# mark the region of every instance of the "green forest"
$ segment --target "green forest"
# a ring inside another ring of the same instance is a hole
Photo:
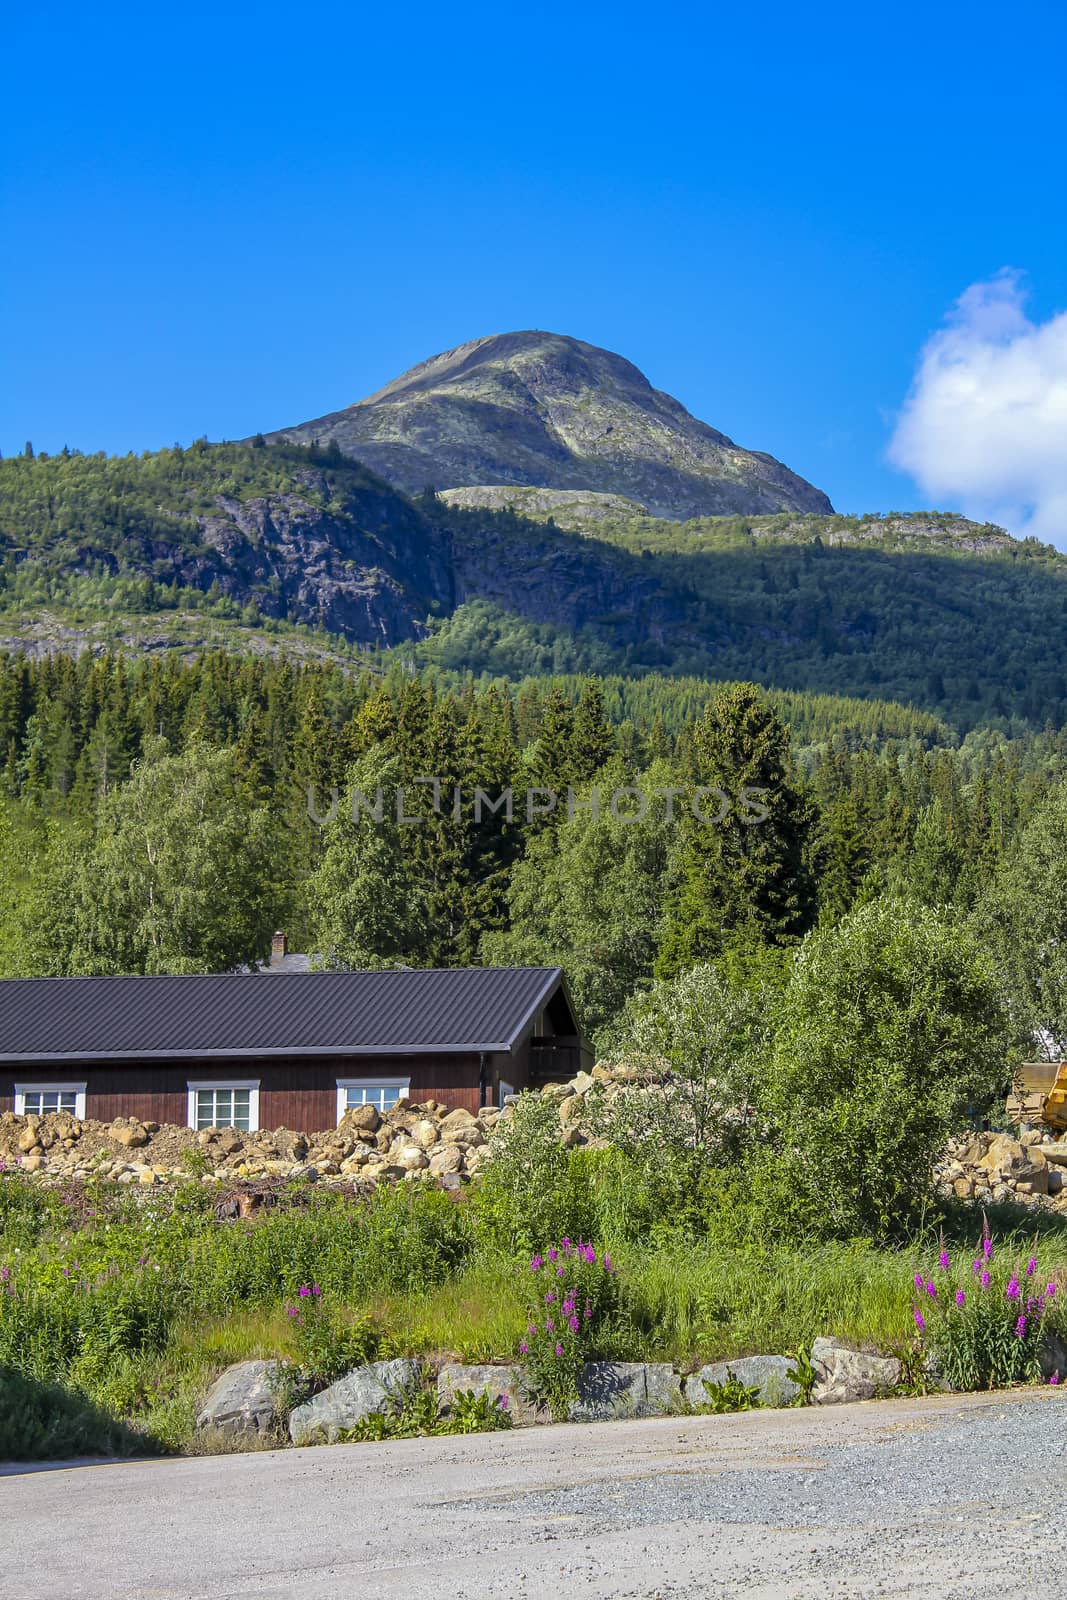
[[[373,673],[213,652],[192,660],[65,657],[0,661],[0,843],[6,887],[1,966],[4,975],[218,971],[263,957],[275,926],[327,966],[559,963],[566,970],[587,1029],[605,1038],[633,994],[709,960],[744,978],[778,966],[806,935],[885,895],[943,909],[1003,955],[1018,1015],[1052,1028],[1067,1005],[1054,981],[1067,875],[1067,734],[1046,731],[1011,740],[989,729],[960,739],[931,717],[888,705],[681,680],[561,677],[510,683],[413,676],[398,663]],[[729,800],[721,821],[691,802],[713,788]],[[476,788],[492,800],[513,789],[513,813],[472,806]],[[758,790],[768,816],[754,826],[739,797]],[[526,812],[527,790],[554,792],[559,802]],[[397,787],[416,822],[397,821]]]

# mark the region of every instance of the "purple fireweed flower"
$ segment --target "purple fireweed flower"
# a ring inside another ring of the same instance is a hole
[[[1057,1369],[1050,1377],[1048,1382],[1052,1385],[1057,1385],[1061,1382],[1059,1373]]]
[[[555,1301],[556,1297],[555,1291],[549,1290],[544,1297],[544,1303],[547,1305],[551,1304]]]
[[[1015,1334],[1017,1338],[1021,1339],[1025,1337],[1027,1326],[1027,1319],[1024,1313],[1018,1317],[1015,1329]]]
[[[1025,1271],[1028,1277],[1033,1275],[1036,1270],[1037,1264],[1036,1258],[1032,1257],[1028,1260]]]
[[[988,1288],[990,1283],[990,1275],[988,1271],[982,1271],[980,1278],[980,1282],[983,1289]]]
[[[546,1319],[545,1328],[546,1332],[550,1333],[555,1331],[555,1325],[554,1321],[550,1319]]]
[[[1006,1297],[1012,1300],[1017,1300],[1020,1296],[1020,1291],[1019,1282],[1017,1276],[1013,1274],[1007,1286],[1006,1293]]]
[[[528,1325],[527,1333],[531,1335],[536,1334],[537,1330],[537,1327],[535,1323],[531,1322]]]
[[[925,1281],[921,1272],[916,1272],[914,1279],[915,1286],[918,1290],[922,1291],[925,1285]]]
[[[1052,1299],[1056,1292],[1056,1284],[1051,1281],[1047,1283],[1045,1293],[1047,1298]]]
[[[584,1312],[584,1316],[587,1321],[592,1317],[592,1311],[591,1306],[587,1305]]]
[[[556,1261],[558,1257],[558,1251],[554,1248],[549,1248],[547,1252],[547,1256],[550,1261]]]
[[[561,1277],[565,1276],[565,1269],[562,1265],[556,1268],[556,1273],[557,1277]]]
[[[563,1345],[558,1343],[555,1347],[555,1354],[561,1357],[564,1352]]]
[[[320,1286],[313,1284],[311,1290],[312,1295],[315,1297],[320,1297],[322,1292]]]
[[[950,1269],[950,1259],[947,1251],[942,1247],[939,1257],[939,1266],[944,1272]]]
[[[508,1395],[501,1393],[503,1394],[498,1395],[496,1402],[502,1410],[506,1410],[509,1404]]]
[[[932,1298],[937,1298],[937,1290],[935,1285],[932,1280],[926,1282],[925,1287],[926,1293]]]
[[[519,1352],[524,1355],[528,1354],[529,1350],[529,1346],[527,1340],[523,1340],[518,1344]]]
[[[964,1291],[960,1289],[956,1291],[955,1302],[958,1307],[962,1309],[965,1306],[966,1298]]]
[[[916,1307],[913,1312],[916,1326],[920,1332],[924,1330],[926,1326],[923,1316],[920,1310]]]
[[[580,1325],[578,1317],[573,1314],[568,1320],[568,1325],[572,1332],[578,1332]]]
[[[992,1255],[993,1251],[993,1246],[991,1238],[988,1235],[983,1238],[982,1250],[984,1259],[988,1261]]]
[[[534,1255],[531,1259],[530,1266],[530,1270],[534,1272],[539,1270],[543,1263],[543,1258],[539,1255]]]
[[[572,1248],[570,1239],[565,1237],[561,1241],[561,1247],[565,1253],[570,1253]]]
[[[977,1257],[972,1264],[972,1271],[976,1276],[981,1270],[981,1260]]]
[[[306,1285],[301,1285],[298,1292],[300,1297],[303,1298],[310,1296],[311,1292],[310,1288]]]

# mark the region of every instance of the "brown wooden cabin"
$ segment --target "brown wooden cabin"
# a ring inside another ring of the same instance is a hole
[[[329,1129],[349,1106],[370,1102],[383,1109],[403,1097],[476,1111],[481,1104],[500,1104],[507,1093],[567,1078],[591,1063],[560,968],[487,968],[342,972],[276,969],[268,977],[259,972],[232,975],[132,976],[0,980],[0,1109],[26,1114],[67,1109],[78,1117],[109,1121],[118,1116],[196,1127]]]

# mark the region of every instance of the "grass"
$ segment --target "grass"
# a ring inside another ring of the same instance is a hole
[[[479,1237],[475,1207],[405,1190],[359,1207],[325,1191],[293,1193],[291,1204],[253,1221],[217,1221],[193,1184],[150,1199],[114,1188],[67,1198],[14,1177],[0,1179],[0,1458],[216,1448],[195,1436],[196,1413],[211,1382],[229,1364],[246,1359],[295,1356],[294,1324],[285,1311],[302,1281],[322,1285],[322,1305],[343,1322],[370,1317],[382,1356],[409,1355],[476,1363],[513,1360],[526,1323],[527,1263],[493,1251]],[[821,1333],[886,1350],[911,1335],[912,1274],[938,1257],[936,1229],[895,1250],[862,1242],[785,1247],[687,1240],[668,1231],[654,1242],[611,1238],[611,1213],[603,1217],[601,1242],[610,1246],[628,1295],[628,1321],[615,1335],[619,1355],[688,1366],[755,1353],[794,1354]],[[1067,1218],[1017,1207],[997,1207],[989,1214],[999,1254],[1024,1262],[1038,1233],[1041,1272],[1067,1267]],[[981,1235],[982,1215],[961,1204],[941,1217],[951,1251],[969,1260]]]

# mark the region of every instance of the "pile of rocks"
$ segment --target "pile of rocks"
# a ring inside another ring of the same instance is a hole
[[[1048,1132],[1033,1128],[1020,1131],[1017,1136],[1005,1133],[983,1132],[963,1135],[951,1141],[935,1173],[941,1193],[961,1199],[990,1202],[1011,1200],[1067,1212],[1067,1143],[1053,1143]]]
[[[232,1129],[196,1130],[121,1117],[109,1123],[78,1119],[67,1113],[22,1117],[9,1112],[0,1115],[0,1165],[61,1180],[97,1178],[148,1185],[191,1175],[229,1184],[273,1177],[301,1177],[338,1183],[429,1179],[445,1187],[459,1186],[487,1157],[488,1139],[504,1112],[484,1107],[477,1115],[431,1101],[416,1106],[404,1100],[382,1115],[371,1105],[348,1110],[338,1127],[310,1135],[286,1129],[245,1133]]]
[[[385,1411],[427,1382],[435,1387],[440,1409],[446,1412],[458,1394],[475,1392],[506,1406],[516,1426],[547,1424],[552,1417],[530,1397],[523,1367],[514,1365],[471,1366],[448,1361],[435,1368],[406,1357],[360,1366],[292,1411],[287,1420],[278,1415],[280,1362],[245,1361],[227,1369],[208,1392],[197,1419],[198,1433],[218,1435],[234,1444],[253,1445],[280,1433],[283,1423],[293,1444],[334,1441],[372,1413]],[[734,1379],[757,1391],[762,1404],[774,1407],[798,1403],[803,1395],[791,1375],[794,1359],[783,1355],[764,1355],[714,1363],[681,1373],[668,1363],[589,1362],[580,1371],[577,1400],[570,1407],[571,1421],[604,1421],[695,1412],[709,1404],[705,1382],[723,1385]],[[818,1338],[810,1351],[814,1380],[809,1399],[817,1406],[867,1400],[892,1392],[902,1379],[899,1360],[827,1338]]]

